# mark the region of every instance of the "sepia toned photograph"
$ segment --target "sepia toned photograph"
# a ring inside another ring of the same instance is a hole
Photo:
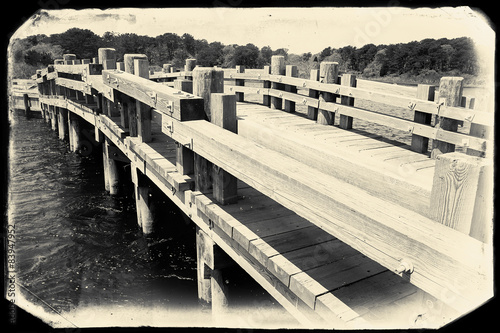
[[[454,325],[483,309],[495,299],[493,228],[494,207],[495,33],[491,18],[479,8],[462,6],[408,7],[397,1],[369,7],[279,7],[247,7],[242,0],[219,0],[204,7],[164,8],[72,8],[69,0],[52,0],[31,13],[9,31],[7,52],[6,203],[4,234],[4,290],[9,328],[19,326],[21,310],[52,328],[75,332],[87,328],[212,328],[246,330],[306,329],[311,330],[439,329]]]

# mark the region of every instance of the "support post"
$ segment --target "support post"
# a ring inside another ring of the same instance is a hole
[[[298,70],[296,65],[287,65],[286,68],[286,76],[294,77],[298,77]],[[290,113],[295,112],[295,102],[291,101],[285,99],[285,111]],[[297,89],[296,86],[290,85],[285,85],[285,91],[293,93],[297,93]]]
[[[172,66],[171,64],[163,64],[163,65],[162,69],[164,73],[170,73],[170,70]]]
[[[112,195],[118,194],[119,190],[119,175],[117,161],[111,157],[110,151],[109,147],[113,144],[109,138],[105,138],[103,145],[103,159],[104,177],[105,189]]]
[[[68,112],[68,123],[69,133],[68,135],[70,147],[70,151],[73,152],[77,152],[80,147],[80,129],[79,116],[78,116],[71,112]]]
[[[271,96],[266,94],[263,94],[263,105],[270,107],[271,103]],[[269,66],[264,66],[263,72],[265,76],[266,75],[270,74],[271,67]],[[262,85],[264,89],[267,89],[271,87],[271,82],[269,81],[263,81],[263,83]]]
[[[244,100],[244,93],[240,92],[237,92],[235,93],[236,97],[236,101],[239,102],[243,102]],[[236,73],[244,73],[245,71],[245,66],[239,65],[237,65],[236,68]],[[246,85],[243,83],[246,82],[242,79],[236,79],[235,82],[235,86],[242,86]]]
[[[318,112],[318,108],[312,107],[313,106],[308,106],[308,112],[307,114],[309,119],[313,120],[317,120]],[[319,71],[318,69],[314,69],[310,71],[310,80],[319,81]],[[318,91],[313,89],[309,89],[309,97],[317,99],[319,98],[319,93]]]
[[[196,59],[192,58],[189,58],[185,60],[185,64],[184,69],[185,72],[189,72],[193,71],[196,66]],[[186,74],[185,79],[192,79],[192,76],[187,75]]]
[[[51,128],[54,132],[55,131],[58,129],[58,123],[57,116],[55,108],[55,106],[49,105],[49,111],[51,123]]]
[[[474,123],[471,123],[469,135],[476,137],[482,138],[488,140],[493,140],[493,124],[490,126],[486,126]],[[479,98],[475,100],[470,102],[470,107],[475,109],[484,110],[490,113],[492,109],[489,103],[489,96],[484,96],[483,98]],[[487,151],[478,151],[467,147],[466,154],[473,156],[485,157],[490,158],[492,147],[487,147]]]
[[[320,82],[330,84],[337,82],[338,74],[338,62],[322,62],[320,65]],[[317,123],[327,125],[334,125],[334,120],[335,114],[329,111],[320,109],[318,111]],[[320,95],[320,102],[335,102],[336,96],[335,94],[327,92],[322,92]]]
[[[344,115],[340,115],[339,120],[339,126],[340,128],[348,130],[348,129],[352,129],[353,121],[353,117],[348,116]],[[356,76],[353,74],[343,74],[341,78],[341,85],[352,87],[356,87]],[[350,106],[354,106],[354,99],[353,97],[345,96],[341,96],[341,104],[344,105]]]
[[[137,112],[137,105],[136,100],[125,95],[121,95],[123,96],[122,102],[124,106],[128,113],[129,127],[129,135],[133,137],[138,137],[138,130],[137,121],[138,117]],[[143,59],[147,60],[147,56],[143,54],[124,54],[124,62],[125,72],[136,75],[134,66],[135,62],[135,59]],[[138,69],[138,73],[143,69]]]
[[[178,142],[176,142],[176,166],[178,172],[184,175],[189,175],[194,173],[194,152],[189,148]],[[193,81],[188,80],[184,79],[178,79],[174,81],[174,88],[182,91],[192,93],[193,91]],[[169,70],[172,67],[168,67]]]
[[[63,54],[63,59],[64,65],[73,65],[73,61],[76,60],[76,55],[74,54]]]
[[[439,98],[438,103],[447,106],[460,106],[462,97],[463,87],[463,77],[444,77],[440,79],[439,94]],[[437,140],[433,140],[431,156],[434,160],[438,155],[455,151],[455,145],[447,142]],[[435,128],[455,132],[458,130],[458,120],[442,117],[438,115],[435,118]]]
[[[274,55],[271,59],[271,75],[285,75],[286,71],[285,62],[284,56],[278,55]],[[275,109],[282,110],[282,98],[271,96],[271,109]],[[284,84],[272,82],[271,87],[273,89],[280,90],[284,90]]]
[[[456,152],[452,153],[442,154],[437,156],[431,196],[430,216],[438,222],[475,238],[483,242],[490,243],[492,235],[493,191],[492,187],[493,181],[493,169],[492,160],[476,157]]]
[[[132,180],[134,184],[135,197],[136,201],[136,209],[138,224],[142,231],[146,235],[153,233],[153,225],[154,217],[152,211],[152,189],[148,185],[148,181],[146,177],[141,173],[133,163],[131,163]]]
[[[221,69],[216,69],[212,67],[197,67],[192,71],[193,79],[193,94],[200,97],[204,99],[204,109],[208,120],[210,121],[211,118],[210,113],[210,97],[211,93],[222,93],[224,90],[224,71]]]
[[[25,116],[28,117],[30,112],[29,98],[28,94],[23,94],[24,110]]]
[[[151,107],[137,100],[136,101],[137,123],[137,135],[141,140],[143,142],[151,142],[152,138],[151,119],[152,118],[151,111]],[[146,59],[138,58],[134,60],[134,74],[141,77],[149,79],[149,61]]]
[[[427,153],[428,149],[429,138],[413,134],[412,133],[411,149],[417,152],[422,153]],[[434,101],[435,91],[435,86],[420,84],[418,84],[417,89],[417,99],[420,99],[428,101]],[[422,112],[415,110],[414,113],[414,122],[417,123],[430,125],[432,118],[432,114]]]
[[[228,290],[224,282],[223,275],[223,269],[232,264],[231,260],[215,243],[210,236],[198,227],[196,227],[197,266],[198,294],[198,298],[203,305],[212,305],[212,315],[220,315],[223,310],[224,312],[228,305]]]
[[[184,92],[193,93],[193,81],[185,79],[179,78],[172,82],[174,82],[174,89],[177,89]]]
[[[237,134],[236,98],[236,96],[232,94],[216,93],[211,95],[211,113],[212,117],[211,122],[216,125]],[[238,202],[237,201],[237,178],[215,165],[213,165],[213,194],[216,201],[224,205]]]
[[[204,99],[204,109],[206,116],[209,121],[211,120],[211,93],[223,93],[224,89],[224,73],[222,69],[217,69],[210,67],[197,67],[192,71],[193,77],[193,94]],[[194,154],[194,168],[195,190],[203,192],[209,191],[212,187],[212,164],[207,160],[198,154]]]
[[[68,110],[62,108],[56,107],[56,112],[58,116],[58,129],[59,139],[61,140],[65,140],[67,139],[69,134],[68,127]]]
[[[113,48],[99,48],[98,51],[98,63],[103,65],[103,69],[106,70],[116,69],[116,50]]]

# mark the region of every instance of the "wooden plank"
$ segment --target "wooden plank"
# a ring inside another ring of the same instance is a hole
[[[470,309],[471,305],[490,297],[492,291],[488,288],[490,276],[484,273],[484,269],[489,266],[489,250],[481,243],[467,236],[432,221],[403,207],[370,195],[356,187],[321,173],[304,171],[308,169],[304,164],[283,155],[269,150],[205,121],[178,122],[174,119],[164,119],[163,132],[177,140],[189,137],[193,140],[193,151],[208,158],[242,180],[355,248],[391,269],[398,267],[400,258],[408,256],[415,268],[411,281],[423,289],[439,297],[444,289],[455,283],[459,283],[464,289],[449,292],[455,296],[452,306]]]
[[[267,267],[270,256],[281,254],[301,248],[306,247],[317,242],[323,242],[334,239],[335,237],[319,228],[312,225],[304,228],[303,225],[290,224],[285,226],[289,228],[288,232],[257,239],[250,242],[249,247],[249,253],[256,258],[266,267]]]
[[[337,239],[333,239],[325,242],[318,242],[307,247],[288,252],[284,254],[280,254],[270,257],[268,263],[267,268],[275,275],[286,285],[288,286],[290,282],[290,276],[314,268],[333,262],[340,260],[359,253],[351,247],[342,242]]]
[[[291,276],[290,281],[290,289],[302,299],[307,304],[312,308],[315,308],[316,301],[316,297],[349,284],[356,282],[387,270],[386,268],[376,262],[361,254],[357,254],[347,258],[322,266],[305,271]]]
[[[131,74],[115,70],[114,71],[104,70],[102,75],[102,79],[106,85],[138,100],[181,121],[187,120],[198,119],[203,115],[203,99],[201,98],[166,86]]]

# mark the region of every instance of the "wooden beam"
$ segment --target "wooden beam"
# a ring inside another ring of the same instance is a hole
[[[162,84],[151,81],[128,73],[115,71],[108,71],[104,70],[102,75],[105,85],[117,90],[139,101],[167,114],[171,115],[175,118],[183,121],[186,120],[200,119],[200,115],[204,114],[203,108],[204,103],[202,98],[168,87]]]
[[[163,120],[163,132],[177,140],[184,140],[188,136],[193,142],[193,149],[196,153],[205,157],[256,189],[297,213],[391,270],[395,270],[400,264],[401,258],[408,258],[414,266],[414,271],[411,275],[411,282],[441,299],[445,293],[448,299],[444,301],[456,308],[470,309],[488,299],[493,294],[490,288],[491,276],[484,273],[491,264],[490,260],[491,250],[482,243],[465,235],[444,226],[400,206],[370,195],[358,188],[327,175],[311,170],[305,165],[283,155],[269,150],[205,121],[179,122],[166,116]],[[449,287],[459,284],[460,288]]]

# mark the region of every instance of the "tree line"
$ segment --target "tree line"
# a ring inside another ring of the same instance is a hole
[[[220,66],[224,68],[230,68],[236,65],[243,65],[247,68],[261,68],[266,65],[270,65],[271,57],[276,54],[285,56],[286,63],[298,65],[300,73],[309,73],[309,69],[318,68],[320,61],[337,61],[341,71],[358,73],[365,77],[380,77],[407,74],[414,75],[448,73],[478,75],[479,68],[473,41],[466,37],[450,39],[427,39],[405,43],[382,45],[367,44],[360,48],[349,46],[338,48],[327,47],[318,53],[289,54],[288,49],[284,48],[273,49],[269,46],[258,47],[253,44],[239,45],[235,44],[225,45],[217,41],[209,43],[204,39],[197,39],[187,33],[180,36],[174,33],[165,33],[155,37],[126,33],[107,32],[100,36],[87,29],[72,28],[62,33],[49,35],[35,35],[13,41],[11,45],[11,58],[14,64],[13,76],[19,78],[32,76],[35,69],[45,67],[56,59],[61,58],[64,53],[71,53],[82,59],[91,59],[97,55],[98,48],[111,47],[116,49],[117,61],[122,61],[124,53],[141,53],[147,56],[152,67],[158,71],[164,63],[171,63],[174,67],[182,68],[187,58],[196,58],[199,66]]]

